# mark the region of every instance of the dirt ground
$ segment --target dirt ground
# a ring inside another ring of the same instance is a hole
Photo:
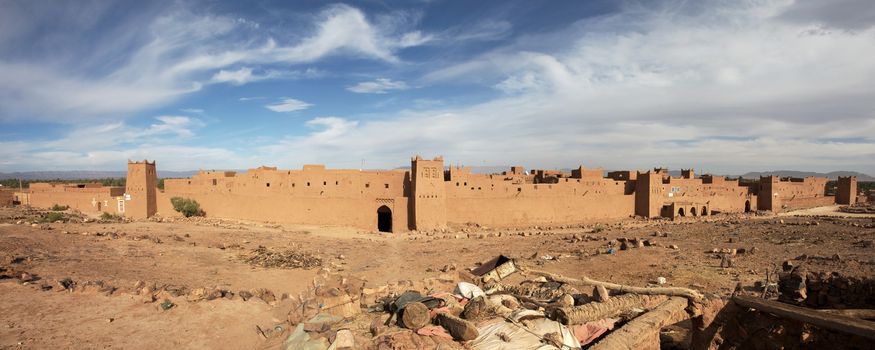
[[[209,219],[101,223],[74,217],[67,222],[33,223],[46,213],[8,208],[0,208],[0,267],[30,274],[34,280],[25,283],[16,278],[0,279],[0,349],[82,348],[211,348],[222,349],[263,348],[277,345],[257,332],[283,322],[288,312],[280,302],[245,301],[238,296],[189,303],[184,296],[171,299],[176,306],[164,311],[160,306],[161,300],[145,302],[133,290],[144,282],[189,289],[217,287],[235,292],[265,288],[281,299],[283,294],[294,295],[306,289],[321,268],[281,268],[252,266],[239,257],[261,246],[271,250],[288,250],[310,253],[322,260],[322,268],[363,279],[372,287],[400,281],[416,281],[431,277],[455,278],[458,271],[500,254],[541,265],[542,269],[571,277],[580,276],[645,287],[663,276],[669,285],[695,288],[704,292],[725,295],[731,293],[739,282],[748,286],[765,279],[765,270],[805,254],[813,268],[871,277],[875,271],[875,216],[841,216],[831,207],[779,215],[720,215],[674,221],[633,219],[595,224],[547,227],[505,228],[460,227],[445,232],[380,234],[347,228],[282,225]],[[57,282],[66,278],[81,284],[97,280],[118,289],[110,293],[88,288],[67,291]],[[732,268],[720,268],[721,259],[714,249],[739,249]],[[645,238],[654,245],[622,250],[616,238]]]

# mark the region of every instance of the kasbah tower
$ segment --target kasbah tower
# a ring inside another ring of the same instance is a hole
[[[128,172],[126,184],[126,194],[131,197],[126,199],[125,215],[135,219],[143,219],[153,216],[157,211],[157,200],[156,196],[157,186],[157,175],[155,162],[150,163],[146,160],[139,162],[128,161]]]

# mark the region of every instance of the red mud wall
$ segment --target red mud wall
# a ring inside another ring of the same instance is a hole
[[[447,222],[453,224],[461,224],[472,222],[494,226],[509,226],[525,224],[570,223],[596,219],[609,219],[629,217],[634,214],[635,199],[633,194],[625,194],[625,182],[615,181],[607,179],[561,179],[559,183],[551,184],[513,184],[508,181],[494,180],[483,177],[472,177],[464,179],[453,180],[446,183],[447,201]]]
[[[67,188],[60,185],[53,186],[48,184],[31,184],[30,203],[33,207],[46,208],[50,208],[55,205],[68,206],[73,209],[89,213],[99,213],[104,212],[119,213],[117,200],[119,196],[123,195],[123,188],[102,187],[90,188]]]

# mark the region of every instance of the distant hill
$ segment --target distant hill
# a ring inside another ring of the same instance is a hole
[[[82,170],[80,171],[34,171],[22,172],[0,173],[0,180],[12,179],[35,180],[53,180],[57,179],[64,180],[94,179],[113,178],[126,178],[127,171],[88,171]],[[158,170],[158,178],[181,178],[190,177],[197,173],[197,171],[164,171]]]
[[[117,178],[125,178],[127,174],[125,171],[94,171],[80,170],[78,171],[35,171],[4,173],[0,172],[0,180],[12,179],[35,180],[53,180],[57,179],[64,180]],[[757,179],[761,176],[776,175],[783,177],[796,177],[801,178],[809,176],[824,177],[834,180],[839,176],[857,176],[858,181],[875,181],[875,177],[863,173],[850,171],[835,171],[827,173],[784,170],[774,170],[776,171],[753,172],[746,173],[740,176],[749,179]],[[497,173],[510,170],[510,166],[471,166],[472,173],[484,174]],[[164,171],[158,170],[158,178],[186,178],[195,175],[198,171]],[[671,176],[680,176],[680,171],[675,170],[669,172]],[[409,167],[399,167],[396,169],[409,169]],[[734,178],[739,175],[727,175]],[[572,169],[561,169],[568,172]]]
[[[858,181],[875,181],[875,177],[863,173],[850,171],[835,171],[826,173],[814,172],[783,170],[773,170],[775,171],[755,172],[749,172],[740,176],[750,179],[757,179],[761,176],[775,175],[783,177],[791,177],[802,178],[810,176],[819,177],[827,177],[831,180],[835,180],[840,176],[844,177],[851,176],[856,176]]]

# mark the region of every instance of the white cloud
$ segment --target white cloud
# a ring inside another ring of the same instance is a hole
[[[271,70],[266,70],[260,73],[254,73],[253,68],[247,67],[242,67],[236,70],[220,70],[213,75],[210,82],[215,83],[229,83],[238,86],[259,81],[277,79],[313,79],[325,76],[325,72],[317,69],[311,68],[302,71],[296,70],[287,71]]]
[[[256,96],[254,97],[240,97],[238,100],[242,102],[250,101],[253,100],[257,100],[264,99],[267,97]]]
[[[424,76],[425,83],[473,83],[496,88],[508,95],[474,105],[401,112],[345,126],[342,133],[295,136],[262,151],[285,163],[332,162],[338,166],[357,167],[361,158],[373,166],[394,167],[411,154],[442,155],[452,164],[522,164],[532,167],[570,167],[582,163],[614,169],[644,169],[650,166],[695,167],[702,171],[730,174],[783,168],[825,171],[843,169],[875,173],[875,102],[867,92],[875,90],[875,61],[859,59],[875,55],[875,29],[810,33],[817,25],[778,19],[790,4],[765,2],[715,5],[691,11],[685,8],[629,8],[620,13],[582,21],[560,32],[528,36],[472,60],[445,67]],[[543,50],[545,43],[558,43],[550,50]],[[393,137],[376,137],[390,131]],[[284,157],[293,148],[295,157]]]
[[[69,52],[61,51],[27,60],[11,60],[0,55],[0,107],[0,120],[33,119],[68,122],[70,115],[86,118],[117,116],[165,105],[186,94],[198,91],[207,83],[229,83],[239,85],[266,79],[317,77],[325,73],[315,69],[285,71],[261,70],[258,66],[275,64],[294,65],[314,62],[328,56],[343,55],[393,63],[400,62],[394,53],[398,50],[427,42],[427,37],[417,32],[406,32],[396,27],[374,26],[361,10],[345,5],[332,5],[315,16],[312,30],[290,44],[279,43],[262,28],[253,23],[220,16],[194,14],[178,7],[152,21],[143,30],[141,21],[133,21],[122,33],[142,33],[136,42],[130,36],[119,36],[117,41],[101,41],[99,49],[90,48],[83,52],[79,46],[68,47]],[[102,62],[101,69],[93,71],[80,67],[88,62]],[[51,59],[60,56],[70,56],[67,60]]]
[[[347,90],[357,93],[385,94],[390,90],[405,90],[409,88],[405,82],[401,81],[395,81],[385,78],[380,78],[369,82],[361,82],[353,86],[347,87]]]
[[[214,74],[211,80],[218,83],[226,82],[230,83],[234,85],[241,85],[257,80],[263,80],[259,77],[252,75],[252,68],[248,67],[243,67],[235,71],[224,70],[224,69]]]
[[[206,124],[197,119],[185,116],[164,115],[155,117],[155,122],[145,126],[133,126],[121,121],[99,124],[85,124],[71,129],[56,140],[0,141],[0,167],[25,171],[44,169],[71,170],[123,170],[126,159],[157,159],[161,161],[160,170],[191,170],[194,163],[196,167],[240,166],[245,163],[232,151],[220,148],[185,145],[186,141],[195,136],[195,132]]]
[[[276,103],[265,106],[266,108],[275,112],[291,112],[308,109],[312,104],[306,102],[291,98],[285,98],[280,101]]]
[[[337,117],[318,117],[306,122],[307,126],[318,128],[322,127],[322,129],[311,134],[308,138],[309,140],[319,144],[337,143],[338,139],[352,130],[358,125],[358,121],[353,121]]]

